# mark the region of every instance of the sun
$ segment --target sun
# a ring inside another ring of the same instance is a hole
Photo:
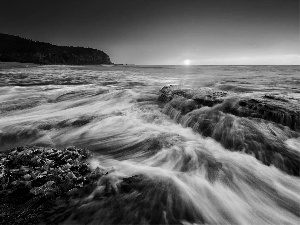
[[[184,65],[188,66],[189,64],[190,66],[191,61],[189,59],[185,59],[187,60],[184,60]]]

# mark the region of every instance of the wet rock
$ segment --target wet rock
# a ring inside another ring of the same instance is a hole
[[[67,177],[72,180],[77,178],[74,174],[73,172],[68,172]]]
[[[23,176],[24,180],[29,181],[31,179],[31,175],[29,174],[27,174]]]
[[[211,107],[223,103],[227,96],[237,101],[228,101],[225,107],[220,107],[220,110],[226,113],[230,113],[237,116],[259,118],[277,123],[286,126],[295,131],[300,131],[300,108],[299,103],[293,103],[282,97],[278,97],[266,95],[258,96],[254,98],[245,97],[241,97],[234,93],[229,93],[208,88],[204,88],[196,90],[181,89],[175,86],[165,86],[160,91],[158,100],[164,103],[170,103],[172,107],[178,110],[183,114],[190,112],[197,108],[207,106]]]
[[[67,196],[68,195],[75,197],[77,194],[78,196],[78,193],[79,189],[77,188],[73,188],[67,192]]]
[[[63,168],[61,169],[68,170],[72,167],[69,163],[67,163],[61,167]]]
[[[39,174],[41,175],[36,176],[34,179],[33,181],[32,179],[32,185],[33,187],[37,187],[43,185],[46,181],[47,183],[47,177],[43,175]]]
[[[206,136],[212,137],[223,145],[227,149],[234,151],[243,151],[248,154],[252,155],[266,165],[273,165],[285,172],[292,175],[300,176],[300,154],[287,146],[285,141],[291,138],[298,138],[300,135],[300,104],[287,100],[283,100],[283,97],[273,97],[257,94],[253,96],[246,95],[240,96],[236,93],[218,91],[210,88],[203,88],[196,90],[188,90],[173,86],[170,86],[161,88],[158,100],[162,102],[163,106],[163,112],[185,127],[191,127],[194,131]]]
[[[82,197],[91,193],[96,186],[96,180],[100,178],[103,174],[99,168],[94,171],[91,170],[86,160],[93,155],[88,150],[78,149],[74,147],[62,150],[58,149],[20,146],[5,153],[1,153],[0,158],[0,181],[1,185],[0,194],[0,205],[7,205],[9,211],[5,216],[0,218],[13,224],[17,221],[13,220],[14,207],[17,207],[25,211],[29,208],[24,206],[32,201],[38,201],[34,206],[30,206],[33,211],[39,213],[31,215],[39,221],[44,212],[43,210],[47,209],[59,198],[65,198],[63,199]],[[25,213],[20,216],[20,221],[25,223],[27,217],[29,213]]]
[[[51,192],[55,191],[54,186],[55,186],[55,182],[53,181],[49,181],[47,182],[41,186],[37,187],[31,189],[30,192],[31,193],[35,195],[39,195],[40,194],[45,195],[48,193],[46,192]]]
[[[68,178],[64,179],[62,183],[61,182],[59,186],[63,192],[67,192],[74,187],[74,183],[73,180],[67,177]]]

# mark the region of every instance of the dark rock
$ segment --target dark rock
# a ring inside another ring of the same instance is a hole
[[[78,195],[79,189],[77,188],[73,188],[67,192],[67,196],[68,195],[75,197],[79,195],[79,193]]]
[[[47,215],[46,212],[51,211],[59,199],[64,199],[67,204],[71,204],[70,198],[84,197],[88,195],[96,188],[97,181],[102,175],[101,169],[91,171],[85,159],[93,155],[87,150],[82,150],[74,147],[62,150],[32,147],[17,147],[1,155],[0,162],[0,179],[1,183],[0,196],[0,210],[5,211],[0,217],[0,223],[7,224],[16,224],[17,222],[21,224],[37,224],[41,222],[41,219],[46,219]],[[64,162],[60,159],[66,158]],[[60,208],[58,213],[62,213]]]
[[[29,174],[27,174],[23,176],[24,180],[29,181],[31,179],[31,175]]]
[[[35,195],[39,195],[40,194],[45,195],[49,192],[53,192],[55,191],[54,186],[55,186],[55,182],[53,181],[49,181],[47,182],[41,186],[37,187],[31,189],[30,192],[31,193]]]
[[[273,98],[264,96],[253,98],[240,97],[233,93],[228,94],[227,92],[204,88],[199,90],[189,90],[176,88],[175,86],[165,86],[160,91],[158,100],[159,100],[165,103],[170,103],[172,107],[178,110],[183,114],[190,112],[197,108],[207,106],[211,107],[223,103],[225,99],[228,103],[220,106],[220,110],[226,113],[230,113],[237,116],[246,117],[252,117],[259,118],[277,123],[288,127],[296,131],[300,131],[300,108],[299,104],[290,102],[287,100],[281,100],[284,98]],[[229,98],[224,98],[229,96]]]
[[[47,182],[47,177],[44,175],[40,175],[42,174],[38,175],[35,179],[34,177],[34,180],[32,180],[32,186],[34,187],[38,187],[42,185],[46,182]]]
[[[295,150],[291,149],[286,145],[285,141],[290,138],[298,138],[300,135],[300,105],[289,101],[270,97],[256,95],[255,98],[245,97],[241,97],[237,94],[233,93],[228,93],[206,88],[195,90],[183,90],[173,86],[162,88],[159,94],[159,100],[163,102],[163,112],[169,115],[172,119],[186,127],[190,127],[204,136],[208,136],[213,138],[219,142],[227,149],[234,151],[242,151],[252,155],[266,165],[273,165],[287,173],[300,176],[300,155]]]

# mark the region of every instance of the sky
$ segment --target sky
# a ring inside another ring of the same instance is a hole
[[[0,33],[6,33],[59,45],[91,47],[102,50],[110,56],[112,62],[117,63],[148,65],[179,65],[190,60],[190,64],[201,65],[245,65],[300,64],[299,33],[299,0],[91,0],[87,1],[81,0],[1,0],[0,15]]]

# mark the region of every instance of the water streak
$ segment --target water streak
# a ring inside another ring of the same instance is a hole
[[[300,215],[300,182],[299,177],[286,174],[287,157],[291,164],[293,158],[299,157],[300,142],[298,133],[269,122],[238,117],[220,111],[220,105],[198,109],[189,114],[183,115],[169,103],[161,109],[157,101],[157,91],[166,84],[209,86],[216,81],[230,85],[235,81],[236,85],[243,86],[242,82],[250,73],[261,73],[271,68],[252,68],[243,67],[198,68],[189,70],[185,68],[122,68],[51,66],[42,66],[33,68],[2,69],[0,81],[0,149],[4,150],[20,145],[37,145],[59,147],[74,145],[91,149],[96,155],[90,166],[106,169],[110,172],[100,180],[98,188],[75,209],[65,223],[106,224],[122,223],[129,224],[298,224]],[[278,70],[260,78],[256,78],[252,86],[261,85],[280,92],[282,86],[277,88],[268,83],[269,77],[281,71],[292,74],[295,68],[279,68]],[[111,189],[110,195],[105,195],[105,187],[109,181]],[[216,71],[225,73],[218,78]],[[290,93],[291,99],[297,96]],[[238,89],[244,92],[250,89]],[[293,84],[287,81],[286,86]],[[185,78],[180,78],[184,72]]]

